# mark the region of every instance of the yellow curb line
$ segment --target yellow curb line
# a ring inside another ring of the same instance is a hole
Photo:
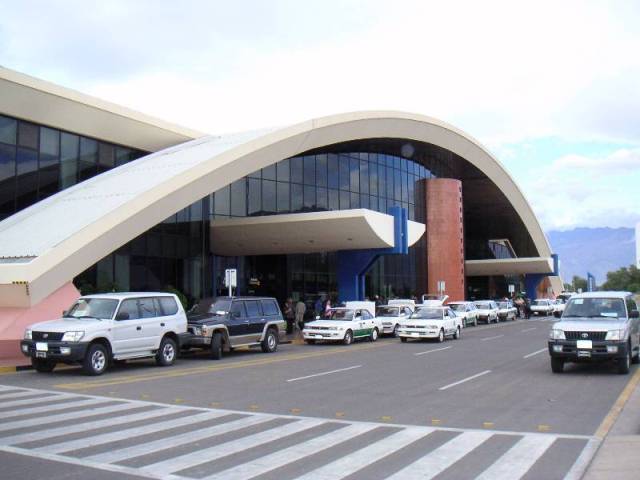
[[[636,387],[640,382],[640,368],[638,368],[621,393],[611,409],[596,431],[595,436],[602,441],[608,434]]]

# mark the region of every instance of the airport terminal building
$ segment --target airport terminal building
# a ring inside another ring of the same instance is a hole
[[[225,268],[238,269],[238,294],[314,299],[321,294],[344,300],[367,297],[407,297],[436,292],[441,285],[452,299],[508,296],[510,284],[534,297],[561,291],[558,263],[531,208],[512,178],[490,153],[466,133],[433,118],[398,112],[357,112],[316,119],[288,127],[223,136],[206,135],[0,67],[0,344],[20,338],[24,324],[54,316],[79,293],[177,289],[191,301],[226,293],[223,282]]]

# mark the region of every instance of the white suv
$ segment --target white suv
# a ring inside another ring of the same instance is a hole
[[[176,295],[164,293],[115,293],[84,296],[79,298],[60,319],[37,323],[27,328],[21,346],[23,354],[30,357],[34,368],[39,372],[51,372],[58,362],[70,364],[80,363],[87,375],[101,375],[112,361],[149,357],[154,357],[158,365],[165,366],[174,364],[181,341],[187,333],[187,319],[183,308]]]

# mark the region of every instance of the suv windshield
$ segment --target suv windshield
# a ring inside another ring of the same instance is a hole
[[[613,318],[627,318],[624,301],[617,298],[573,298],[568,301],[563,317]]]
[[[118,304],[118,300],[114,299],[86,298],[79,298],[73,305],[64,315],[65,318],[85,318],[108,319],[112,318]]]
[[[232,301],[229,299],[216,299],[211,305],[208,310],[208,313],[217,316],[226,316],[230,310]]]
[[[325,319],[335,320],[342,321],[352,321],[354,314],[354,310],[338,309],[340,310],[330,310],[328,314],[325,317]]]
[[[441,309],[420,308],[413,313],[410,318],[415,319],[443,319],[443,314]]]
[[[377,309],[377,316],[382,317],[394,317],[399,315],[399,307],[382,306]]]

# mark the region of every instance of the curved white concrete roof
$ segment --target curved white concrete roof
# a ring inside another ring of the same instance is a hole
[[[277,130],[219,137],[213,136],[201,138],[157,152],[107,172],[61,192],[24,210],[0,223],[0,260],[0,294],[0,305],[28,305],[36,303],[97,261],[181,209],[236,180],[280,160],[314,149],[337,143],[370,138],[397,138],[430,143],[452,151],[480,169],[507,197],[527,227],[540,257],[550,257],[551,250],[539,223],[521,191],[500,163],[474,139],[458,129],[433,118],[408,113],[375,111],[342,114],[313,120]],[[16,282],[26,282],[29,286],[24,295],[16,295],[15,287],[1,288]]]

